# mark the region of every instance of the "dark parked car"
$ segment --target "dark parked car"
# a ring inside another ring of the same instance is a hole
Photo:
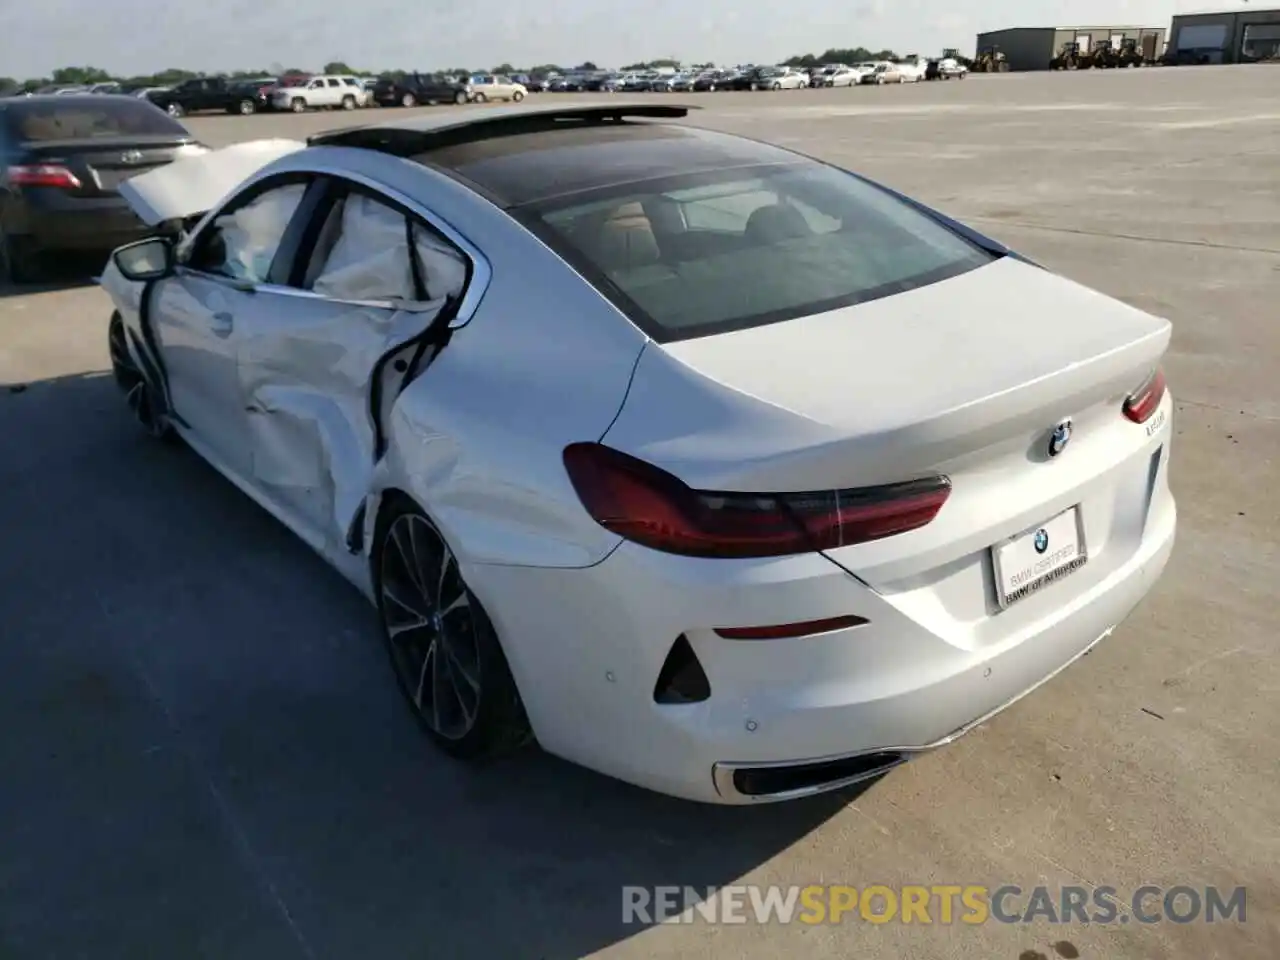
[[[758,67],[747,71],[732,78],[729,85],[729,90],[742,91],[760,89],[767,85],[764,74],[768,68]]]
[[[189,79],[166,91],[149,94],[150,101],[176,118],[189,113],[214,111],[247,115],[255,113],[259,105],[257,88],[238,81],[231,81],[222,77],[204,77]]]
[[[730,89],[732,85],[732,77],[727,71],[714,71],[701,74],[694,79],[692,89],[696,92],[710,92],[720,90]]]
[[[151,233],[117,192],[122,180],[203,149],[184,126],[147,101],[130,96],[85,94],[24,97],[0,100],[0,280],[19,282],[38,280],[45,255],[58,251],[103,252]]]
[[[441,103],[468,103],[470,96],[466,84],[442,75],[424,75],[416,73],[406,75],[400,79],[384,78],[378,80],[372,91],[373,101],[381,106],[396,106],[413,107],[419,105]]]

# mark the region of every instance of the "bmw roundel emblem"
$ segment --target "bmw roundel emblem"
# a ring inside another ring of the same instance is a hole
[[[1043,528],[1036,531],[1033,542],[1035,550],[1039,554],[1043,554],[1047,551],[1049,544],[1049,537],[1047,531]]]
[[[1062,453],[1070,441],[1072,434],[1072,422],[1069,418],[1056,424],[1050,434],[1047,451],[1050,458],[1055,457]]]

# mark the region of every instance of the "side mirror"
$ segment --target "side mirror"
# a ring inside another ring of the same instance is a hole
[[[127,280],[140,282],[161,279],[172,274],[174,267],[174,247],[172,241],[163,237],[154,237],[132,243],[119,248],[113,254],[113,261],[120,272]]]

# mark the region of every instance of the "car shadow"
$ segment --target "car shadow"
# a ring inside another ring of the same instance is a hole
[[[38,281],[16,284],[0,281],[0,299],[14,297],[54,292],[92,285],[104,269],[109,253],[95,254],[67,254],[49,255],[40,263],[41,275]]]
[[[5,865],[0,912],[0,948],[12,941],[15,956],[79,955],[91,943],[96,957],[217,955],[244,958],[385,956],[579,958],[641,933],[655,917],[624,918],[624,887],[712,888],[732,884],[809,835],[867,788],[781,805],[735,808],[680,802],[608,779],[531,749],[474,767],[447,760],[429,745],[401,701],[366,601],[280,525],[184,447],[148,441],[129,419],[109,375],[92,374],[33,383],[0,395],[0,429],[10,455],[0,461],[0,522],[8,549],[0,554],[0,606],[7,622],[0,657],[0,761],[7,778],[0,796],[0,854]]]

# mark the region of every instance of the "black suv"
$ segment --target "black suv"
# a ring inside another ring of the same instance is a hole
[[[448,103],[466,104],[470,98],[466,85],[441,75],[424,75],[416,73],[406,75],[400,79],[382,78],[373,87],[372,100],[380,106],[397,106],[412,107],[425,104]]]

